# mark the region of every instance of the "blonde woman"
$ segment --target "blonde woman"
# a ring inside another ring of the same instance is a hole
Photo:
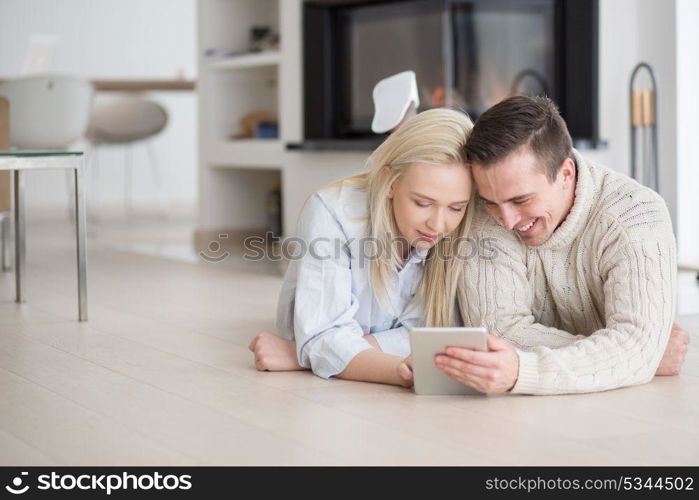
[[[432,109],[416,115],[389,136],[368,159],[369,172],[341,179],[313,194],[305,204],[298,222],[299,254],[289,265],[280,296],[277,317],[278,335],[262,332],[250,344],[258,370],[280,371],[310,368],[318,376],[408,386],[412,385],[412,373],[403,360],[409,353],[408,330],[417,325],[448,326],[454,322],[456,286],[462,274],[463,262],[448,256],[462,255],[471,219],[470,201],[474,195],[473,183],[462,152],[473,122],[463,112],[447,109]]]

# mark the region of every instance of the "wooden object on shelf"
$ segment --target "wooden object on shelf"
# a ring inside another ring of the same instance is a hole
[[[123,79],[97,79],[91,81],[96,91],[127,91],[131,92],[152,91],[189,91],[196,89],[196,80],[149,80],[145,79],[141,80]],[[0,79],[1,83],[5,79]]]
[[[240,123],[243,130],[242,138],[252,138],[255,136],[254,132],[257,125],[261,122],[270,121],[274,120],[272,116],[268,112],[264,111],[258,111],[256,112],[248,113],[241,118]],[[237,140],[237,137],[233,138]]]
[[[195,89],[196,85],[196,81],[190,80],[123,80],[116,79],[110,80],[103,80],[91,80],[96,91],[190,91]]]

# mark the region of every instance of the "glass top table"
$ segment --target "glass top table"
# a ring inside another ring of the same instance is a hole
[[[79,321],[87,321],[87,285],[86,280],[87,274],[86,251],[86,213],[83,180],[85,165],[85,156],[83,151],[44,150],[24,150],[18,149],[13,150],[0,151],[0,170],[12,171],[14,200],[13,211],[15,230],[15,274],[16,302],[21,303],[25,302],[26,258],[26,242],[23,171],[29,170],[52,169],[66,169],[74,171],[74,187],[76,231],[78,289],[78,305]]]
[[[16,150],[0,151],[0,157],[19,157],[42,156],[71,156],[82,155],[85,153],[81,151],[48,150],[24,150],[18,149]]]
[[[76,169],[84,156],[84,152],[80,151],[46,150],[18,150],[12,150],[0,151],[0,170],[24,170],[47,169]]]

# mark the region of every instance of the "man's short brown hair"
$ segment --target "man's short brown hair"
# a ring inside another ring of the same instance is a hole
[[[541,166],[550,183],[556,179],[560,166],[565,159],[572,157],[572,140],[566,125],[555,104],[548,97],[512,96],[495,105],[482,114],[476,122],[465,147],[468,161],[486,168],[504,159],[522,146],[527,146],[542,162]]]

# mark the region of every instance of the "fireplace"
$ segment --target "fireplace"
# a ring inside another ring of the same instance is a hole
[[[408,69],[416,71],[422,110],[442,106],[459,107],[475,119],[487,108],[511,94],[548,95],[557,103],[577,144],[595,145],[598,140],[597,87],[597,0],[423,0],[383,1],[316,0],[306,2],[304,8],[304,103],[305,139],[302,144],[289,146],[310,149],[372,149],[384,138],[371,133],[370,125],[373,114],[372,87],[380,79]]]

